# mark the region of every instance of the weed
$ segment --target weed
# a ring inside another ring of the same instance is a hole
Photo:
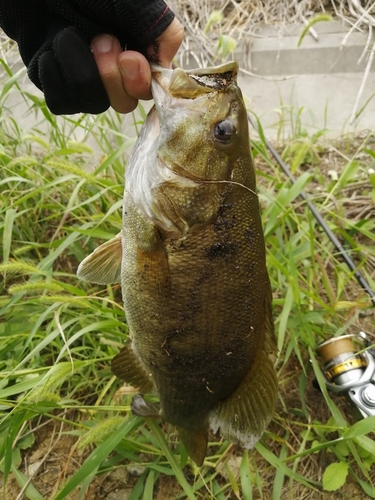
[[[3,499],[12,500],[22,493],[29,499],[93,498],[94,493],[115,484],[115,472],[121,471],[132,500],[158,498],[270,499],[315,498],[319,490],[327,500],[333,491],[349,488],[352,498],[375,498],[374,485],[375,444],[373,439],[374,417],[355,422],[348,405],[327,393],[315,353],[317,342],[330,336],[367,330],[373,340],[374,323],[369,301],[299,196],[304,189],[351,254],[374,290],[375,286],[374,148],[372,137],[335,147],[321,145],[320,137],[303,134],[295,118],[297,132],[283,152],[283,158],[291,164],[298,181],[292,187],[270,157],[262,137],[253,144],[267,248],[268,266],[274,294],[274,314],[279,352],[277,365],[281,393],[274,419],[255,450],[245,451],[212,435],[205,464],[199,470],[189,460],[172,427],[130,416],[131,388],[123,387],[110,371],[110,362],[128,335],[118,286],[96,286],[78,281],[75,274],[78,263],[101,242],[114,236],[120,229],[125,156],[135,139],[124,132],[124,126],[116,113],[58,119],[51,115],[40,98],[24,92],[6,62],[2,63],[11,81],[1,94],[2,121],[0,155],[0,238],[1,244],[0,317],[0,461]],[[34,115],[34,126],[24,132],[6,105],[8,93],[17,91]],[[337,181],[329,177],[325,159],[336,161]],[[319,381],[321,393],[310,385],[314,377]]]

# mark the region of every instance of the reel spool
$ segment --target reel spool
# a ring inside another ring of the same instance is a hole
[[[364,417],[375,415],[375,354],[373,349],[363,350],[368,345],[364,331],[358,335],[347,335],[332,338],[318,345],[316,349],[322,363],[322,368],[327,388],[331,391],[338,394],[344,394],[350,402],[356,406]],[[357,347],[353,341],[356,341]]]
[[[344,335],[346,336],[337,337],[330,339],[318,345],[317,350],[323,364],[323,371],[328,381],[335,384],[340,385],[350,382],[356,382],[362,376],[364,369],[368,366],[368,362],[364,356],[356,353],[356,349],[353,343],[352,339],[355,335]]]

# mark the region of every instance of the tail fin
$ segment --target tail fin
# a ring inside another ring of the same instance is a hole
[[[202,465],[207,452],[208,434],[207,430],[202,432],[194,431],[190,431],[186,429],[181,427],[177,427],[180,439],[184,445],[190,457],[198,466]]]

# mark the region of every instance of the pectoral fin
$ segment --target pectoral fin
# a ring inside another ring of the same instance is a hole
[[[112,372],[119,378],[136,388],[142,393],[148,393],[152,391],[153,387],[152,380],[141,363],[133,349],[131,341],[129,339],[121,350],[113,359],[111,365]]]
[[[82,261],[77,270],[77,275],[81,280],[99,284],[107,284],[120,283],[121,281],[122,244],[122,234],[121,232],[110,240],[101,245],[92,253]]]

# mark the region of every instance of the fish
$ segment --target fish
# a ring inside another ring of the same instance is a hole
[[[250,144],[246,107],[237,81],[238,63],[230,62],[218,66],[194,70],[170,69],[152,66],[152,90],[154,104],[145,121],[126,167],[122,232],[100,246],[80,264],[77,273],[80,279],[100,284],[121,283],[125,314],[129,330],[129,339],[111,362],[113,374],[138,389],[131,406],[133,414],[145,417],[156,417],[175,426],[190,458],[200,467],[206,456],[210,431],[246,448],[252,448],[261,437],[273,415],[277,396],[277,381],[274,366],[277,351],[272,313],[272,293],[266,265],[266,252]],[[158,403],[151,399],[157,395]]]

